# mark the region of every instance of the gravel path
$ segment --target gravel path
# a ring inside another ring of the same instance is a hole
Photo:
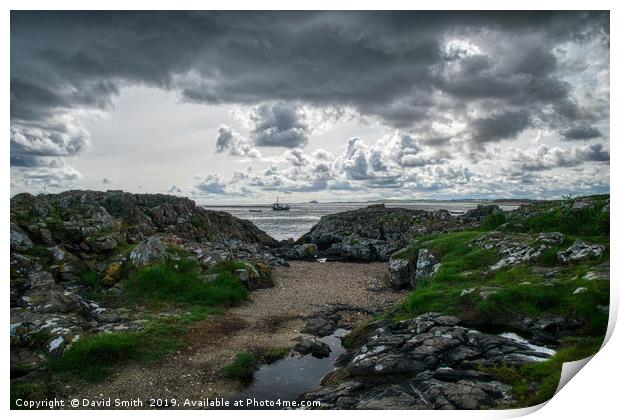
[[[140,398],[144,399],[153,398],[198,399],[220,397],[240,390],[240,383],[222,377],[219,373],[222,367],[229,363],[238,351],[276,347],[292,347],[294,338],[298,336],[305,325],[304,319],[333,304],[343,304],[367,308],[383,308],[403,299],[405,295],[382,287],[382,281],[387,272],[387,263],[362,264],[330,262],[291,262],[290,267],[274,268],[275,287],[252,292],[252,303],[232,308],[224,315],[210,317],[191,328],[186,340],[188,347],[154,366],[129,366],[121,370],[106,382],[87,386],[78,390],[67,389],[66,394],[73,398],[118,398],[125,399]]]

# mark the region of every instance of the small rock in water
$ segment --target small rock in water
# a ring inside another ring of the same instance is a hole
[[[329,345],[315,338],[305,336],[297,337],[298,344],[293,348],[294,351],[302,355],[310,354],[315,357],[320,358],[328,357],[331,352]]]

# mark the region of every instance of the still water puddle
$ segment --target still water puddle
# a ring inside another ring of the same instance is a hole
[[[251,399],[262,400],[294,400],[302,394],[319,388],[322,378],[334,369],[333,365],[337,357],[345,351],[340,339],[347,334],[349,330],[337,329],[333,334],[319,339],[329,345],[332,351],[328,357],[319,359],[311,355],[299,356],[289,356],[272,364],[260,367],[254,374],[254,379],[250,385],[241,392],[226,399],[231,401]]]

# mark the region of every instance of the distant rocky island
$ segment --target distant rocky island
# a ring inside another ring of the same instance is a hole
[[[606,330],[609,306],[609,195],[550,201],[531,201],[508,213],[493,204],[479,206],[456,217],[446,210],[426,211],[372,205],[362,209],[326,216],[298,241],[277,241],[249,222],[223,212],[202,209],[189,199],[157,194],[132,194],[120,191],[69,191],[58,194],[18,194],[11,199],[10,243],[11,337],[11,399],[42,400],[51,396],[65,399],[107,391],[142,398],[154,387],[142,381],[121,390],[123,382],[148,374],[174,385],[184,371],[173,368],[182,361],[201,374],[190,392],[224,397],[247,386],[255,370],[289,356],[325,357],[333,351],[322,339],[340,328],[351,331],[341,340],[345,349],[321,382],[298,398],[320,401],[322,408],[397,409],[522,407],[539,403],[553,396],[562,362],[585,357],[597,352]],[[324,301],[304,275],[320,269],[330,297]],[[298,299],[278,295],[284,280],[299,288]],[[303,323],[303,335],[293,336],[299,322]],[[362,278],[369,269],[379,276]],[[245,327],[252,333],[239,338]],[[536,362],[541,369],[526,368]]]

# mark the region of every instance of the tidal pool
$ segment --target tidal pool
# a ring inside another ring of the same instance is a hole
[[[263,365],[255,372],[253,380],[249,386],[241,392],[226,399],[230,401],[245,400],[249,399],[274,401],[281,400],[292,401],[304,393],[319,388],[322,378],[334,369],[334,363],[337,357],[345,351],[340,340],[350,331],[343,329],[337,329],[333,334],[318,339],[330,345],[331,351],[330,356],[320,359],[311,355],[297,356],[290,356],[268,365]],[[285,407],[274,406],[276,407],[262,407],[266,409],[276,409]],[[239,407],[245,409],[258,409],[261,407]]]

